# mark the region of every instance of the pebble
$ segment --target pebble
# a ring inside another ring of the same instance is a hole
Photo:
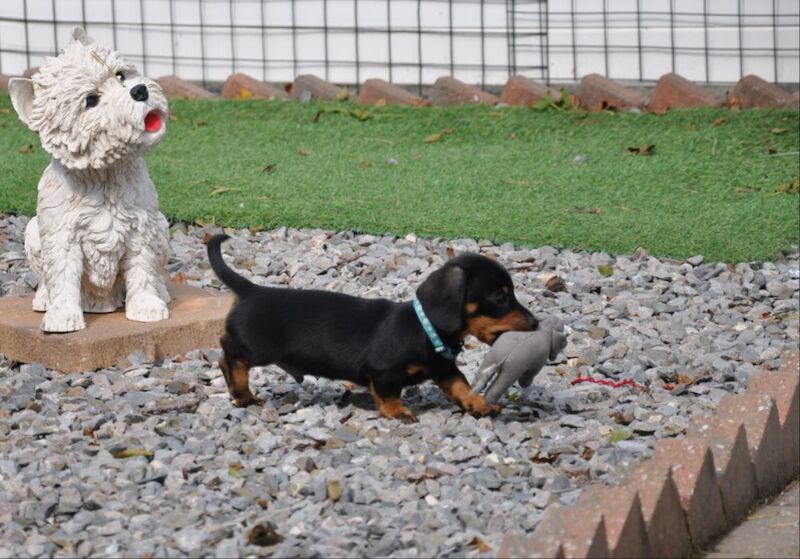
[[[476,534],[496,551],[506,532],[533,530],[551,503],[574,504],[586,482],[612,482],[628,464],[651,456],[657,438],[683,435],[693,415],[711,413],[725,394],[743,392],[752,374],[764,366],[776,366],[782,352],[798,344],[798,252],[772,262],[731,266],[706,261],[699,255],[683,261],[659,260],[641,249],[631,256],[496,244],[470,239],[444,240],[281,228],[269,231],[232,230],[223,250],[240,272],[258,284],[323,290],[408,301],[427,274],[447,261],[448,249],[489,253],[509,269],[519,297],[537,316],[556,315],[566,324],[569,344],[555,362],[545,366],[528,389],[510,388],[500,417],[476,419],[458,411],[431,382],[407,391],[405,400],[420,421],[408,426],[379,417],[366,390],[308,376],[300,382],[274,365],[253,369],[250,384],[266,405],[244,409],[231,407],[218,364],[219,350],[207,348],[154,363],[142,352],[134,352],[114,367],[91,373],[61,374],[34,363],[22,365],[0,357],[0,554],[15,556],[72,555],[175,556],[480,556],[470,542]],[[170,273],[184,275],[188,284],[211,289],[223,288],[207,264],[202,238],[210,229],[175,223],[171,228]],[[0,296],[26,295],[35,284],[21,250],[27,216],[0,216]],[[474,375],[488,348],[471,338],[457,363],[468,379]],[[571,382],[578,377],[638,381],[646,390]],[[247,539],[253,526],[274,526],[269,538]],[[117,459],[113,453],[127,448],[147,451],[143,456]],[[549,292],[547,281],[559,277],[564,290]],[[596,270],[606,265],[614,272],[607,278]],[[71,542],[61,549],[52,542]]]

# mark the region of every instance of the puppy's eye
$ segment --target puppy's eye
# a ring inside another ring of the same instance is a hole
[[[490,296],[490,300],[498,305],[502,305],[507,303],[509,298],[508,292],[501,290],[493,292]]]
[[[90,108],[94,107],[98,105],[100,99],[99,95],[95,94],[91,94],[86,97],[86,108]]]
[[[116,76],[120,81],[124,82],[126,78],[125,74],[121,71],[116,72]]]

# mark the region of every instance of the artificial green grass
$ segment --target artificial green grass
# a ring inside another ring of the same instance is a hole
[[[415,109],[402,107],[360,108],[356,105],[216,100],[172,102],[174,117],[166,138],[147,158],[159,192],[162,211],[172,220],[211,222],[238,227],[296,226],[431,236],[462,237],[629,253],[642,246],[655,255],[680,257],[702,254],[708,259],[733,262],[770,259],[799,242],[800,194],[775,192],[798,180],[800,116],[797,111],[703,109],[671,112],[665,115],[566,112],[478,106]],[[0,97],[0,212],[35,213],[36,184],[48,159],[34,136],[18,122],[7,96]],[[654,144],[652,156],[633,155],[627,148]],[[425,139],[446,129],[452,130],[428,144]],[[314,123],[316,112],[341,108],[346,112],[322,112]],[[585,163],[574,163],[575,156],[585,156]],[[19,148],[32,143],[34,151]]]

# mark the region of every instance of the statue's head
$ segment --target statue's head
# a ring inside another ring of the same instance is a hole
[[[158,143],[165,134],[168,108],[167,102],[159,85],[154,81],[143,76],[117,52],[100,48],[80,27],[73,30],[71,43],[56,57],[49,57],[31,79],[13,78],[9,83],[12,103],[20,118],[30,129],[39,134],[43,148],[67,168],[75,170],[105,168],[124,158],[141,153]]]

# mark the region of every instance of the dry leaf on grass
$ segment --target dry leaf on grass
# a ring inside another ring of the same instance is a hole
[[[264,173],[270,173],[274,171],[276,167],[277,164],[269,164],[264,167],[263,167],[261,172]]]
[[[32,144],[28,144],[21,146],[17,151],[21,154],[28,154],[33,152],[34,148]]]
[[[212,196],[216,196],[230,192],[239,191],[239,188],[223,186],[218,186],[209,194]]]
[[[636,146],[628,147],[627,150],[631,153],[635,155],[650,156],[654,154],[655,145],[651,144],[647,144],[642,146]]]
[[[453,129],[447,128],[441,131],[441,132],[427,136],[423,141],[426,143],[433,143],[438,142],[444,138],[445,136],[453,133]]]
[[[728,121],[727,117],[720,117],[718,118],[712,122],[711,127],[715,127],[724,124]]]
[[[593,207],[588,207],[576,206],[569,211],[581,214],[588,214],[597,215],[601,214],[601,209]]]
[[[299,148],[298,150],[298,154],[301,156],[307,156],[311,155],[312,152],[304,148]]]

